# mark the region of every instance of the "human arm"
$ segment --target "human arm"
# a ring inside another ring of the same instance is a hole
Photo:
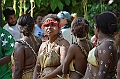
[[[107,74],[107,73],[111,72],[109,70],[113,62],[113,54],[117,52],[113,52],[114,48],[113,47],[113,43],[108,41],[104,41],[106,42],[102,42],[104,43],[100,45],[97,50],[98,54],[99,70],[98,71],[97,78],[95,79],[105,79]]]
[[[16,42],[14,49],[14,56],[15,68],[14,75],[14,79],[22,79],[23,69],[24,69],[24,65],[25,57],[24,59],[25,55],[24,57],[25,53],[24,50],[25,52],[25,50],[23,46],[21,44],[17,43]]]
[[[67,55],[64,61],[63,68],[62,70],[63,74],[68,74],[69,72],[69,66],[72,60],[75,55],[75,51],[76,49],[74,44],[70,46],[68,50]]]
[[[41,66],[40,68],[40,62],[38,57],[37,56],[37,60],[34,70],[33,75],[33,79],[37,79],[37,78],[40,74],[40,70]]]
[[[61,62],[60,66],[57,67],[54,71],[47,75],[43,78],[41,79],[51,79],[55,77],[60,74],[62,74],[62,66],[64,62],[65,56],[66,58],[67,51],[69,47],[69,43],[65,40],[64,40],[59,44],[60,46],[60,62]]]
[[[35,66],[33,74],[33,79],[37,79],[37,78],[40,74],[40,67],[41,69],[40,64],[39,58],[38,56],[37,58],[36,65]],[[39,56],[39,54],[37,55]]]
[[[33,79],[37,79],[38,75],[40,75],[40,70],[41,68],[39,58],[40,53],[42,48],[41,49],[42,45],[39,50],[37,59],[36,63],[33,74]]]
[[[7,63],[11,61],[11,55],[10,55],[0,58],[0,65],[6,64]]]

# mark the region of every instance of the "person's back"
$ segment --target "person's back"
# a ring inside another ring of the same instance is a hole
[[[5,19],[7,23],[3,28],[4,29],[11,33],[15,40],[19,40],[22,36],[18,30],[17,28],[18,24],[17,23],[17,19],[15,14],[15,10],[14,12],[13,8],[9,7],[7,8],[3,11],[3,12]]]
[[[96,37],[98,38],[97,45],[89,52],[87,60],[88,61],[88,65],[84,78],[85,79],[89,78],[90,79],[114,79],[116,71],[116,69],[118,58],[117,51],[113,45],[115,41],[114,37],[114,33],[115,35],[118,29],[117,20],[116,16],[112,12],[106,11],[104,12],[103,12],[99,14],[94,17],[94,32]]]
[[[79,17],[75,19],[74,19],[71,25],[72,33],[76,38],[77,36],[78,41],[77,39],[77,42],[71,45],[68,50],[67,55],[65,59],[65,61],[63,67],[63,72],[64,74],[68,74],[69,73],[70,77],[70,79],[80,79],[84,76],[87,66],[87,59],[88,53],[92,47],[92,44],[88,41],[87,37],[88,31],[87,32],[86,27],[89,28],[89,25],[84,18]],[[68,71],[69,69],[69,72]]]
[[[21,31],[19,32],[23,34],[23,36],[20,40],[16,42],[15,46],[14,50],[15,48],[14,54],[15,66],[14,79],[32,79],[34,67],[36,63],[36,59],[37,53],[39,49],[41,42],[39,43],[37,39],[33,34],[34,22],[33,18],[29,15],[26,14],[26,15],[19,16],[21,17],[18,19],[18,30]]]
[[[71,17],[69,13],[70,12],[62,11],[57,14],[58,18],[60,18],[60,24],[62,27],[61,31],[62,35],[64,38],[65,39],[71,44],[76,41],[75,37],[72,35],[71,30],[71,24],[67,21],[69,21]]]

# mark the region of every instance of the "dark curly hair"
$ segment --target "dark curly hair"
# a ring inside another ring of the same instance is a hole
[[[11,7],[7,7],[4,11],[3,9],[3,14],[5,18],[6,18],[11,15],[14,14],[15,14],[15,10]]]
[[[74,19],[71,24],[71,30],[74,36],[78,38],[81,38],[86,37],[89,32],[89,23],[86,19],[81,17],[78,17]]]
[[[49,14],[45,16],[41,22],[44,23],[44,22],[47,18],[51,18],[58,22],[60,22],[60,20],[57,16],[57,14]]]
[[[98,15],[95,15],[93,19],[96,25],[96,28],[100,29],[102,33],[107,34],[115,35],[113,34],[116,33],[118,31],[118,27],[116,15],[113,13],[109,11],[106,11]]]
[[[18,21],[18,25],[21,25],[23,29],[21,30],[23,30],[23,34],[26,36],[28,36],[33,32],[34,26],[34,19],[28,14],[23,14],[23,15],[19,17]]]

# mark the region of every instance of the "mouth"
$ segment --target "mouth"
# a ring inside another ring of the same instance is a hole
[[[16,24],[18,22],[15,21],[13,22],[12,23],[12,24]]]

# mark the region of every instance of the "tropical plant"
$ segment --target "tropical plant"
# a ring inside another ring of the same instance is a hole
[[[91,30],[93,30],[93,20],[92,22],[93,16],[97,13],[99,13],[105,10],[119,10],[120,5],[117,4],[120,4],[120,0],[115,0],[113,4],[111,5],[109,5],[107,4],[109,0],[2,0],[2,10],[3,10],[7,7],[13,7],[15,9],[17,18],[24,13],[24,14],[28,13],[32,16],[34,17],[38,14],[42,14],[40,15],[44,16],[49,13],[58,13],[58,12],[63,10],[67,11],[71,13],[77,13],[77,16],[84,17],[89,20],[91,26]],[[2,14],[2,27],[5,23],[4,17]],[[90,36],[94,35],[93,34],[93,31],[91,31]]]

